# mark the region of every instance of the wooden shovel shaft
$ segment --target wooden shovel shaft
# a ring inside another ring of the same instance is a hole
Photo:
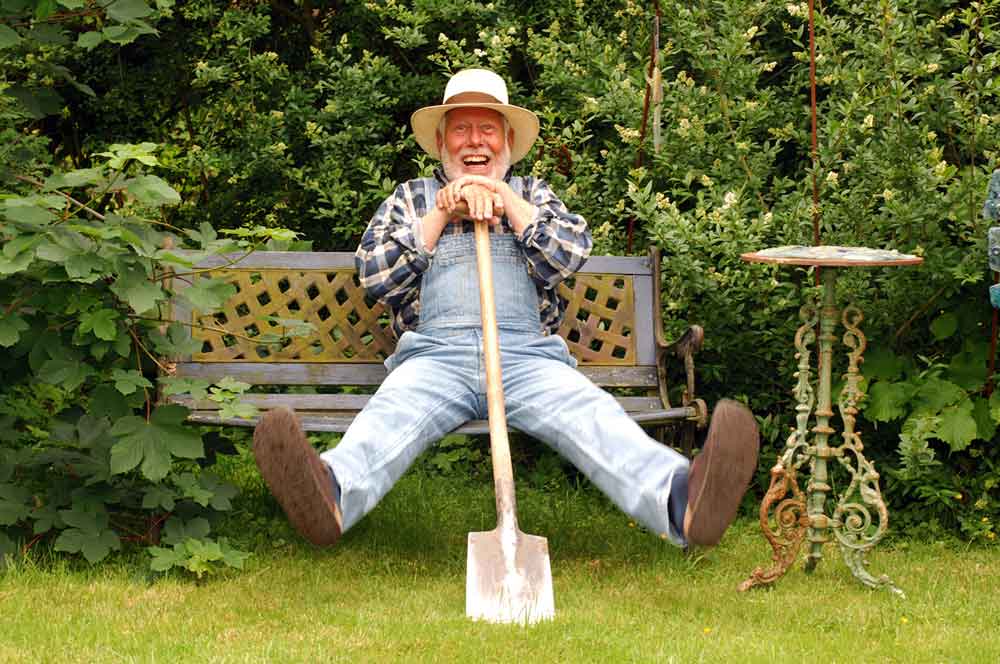
[[[498,335],[489,233],[486,221],[476,220],[475,225],[475,240],[478,270],[484,355],[486,372],[488,417],[491,445],[491,455],[495,487],[498,527],[502,530],[508,528],[517,530],[516,507],[512,466],[506,421]]]

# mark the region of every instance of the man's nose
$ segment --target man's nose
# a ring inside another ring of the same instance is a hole
[[[482,142],[482,134],[478,128],[472,127],[467,135],[467,142],[469,145],[476,146],[480,145]]]

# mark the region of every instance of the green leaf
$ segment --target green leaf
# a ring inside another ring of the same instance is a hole
[[[222,279],[199,278],[188,287],[179,292],[183,298],[187,300],[198,310],[202,312],[208,312],[218,309],[231,297],[237,293],[235,286]]]
[[[991,394],[988,402],[990,415],[995,423],[1000,424],[1000,390],[994,390]]]
[[[220,547],[223,554],[222,562],[228,566],[238,569],[243,569],[244,562],[250,557],[250,553],[238,550],[230,546],[227,538],[219,538]]]
[[[126,401],[121,398],[121,394],[110,385],[99,385],[91,394],[88,410],[94,415],[103,416],[115,421],[129,414],[130,409]]]
[[[88,32],[81,33],[79,37],[76,38],[76,45],[80,48],[91,51],[98,47],[104,40],[104,34],[97,30],[92,30]]]
[[[950,380],[966,390],[971,391],[978,391],[986,383],[987,370],[986,353],[985,349],[964,350],[952,357],[948,367],[947,375]]]
[[[211,384],[210,380],[183,377],[167,376],[158,380],[162,394],[167,395],[189,394],[193,399],[205,399],[208,394],[208,389]]]
[[[200,516],[189,520],[185,520],[176,516],[172,516],[166,523],[162,534],[162,538],[165,543],[172,544],[179,544],[188,539],[201,539],[207,537],[211,529],[209,522]]]
[[[142,203],[153,206],[174,205],[181,201],[180,196],[168,183],[155,175],[144,175],[128,181],[126,189]]]
[[[250,384],[236,380],[229,376],[226,376],[216,382],[217,389],[236,394],[242,394],[252,387]]]
[[[103,180],[103,175],[101,169],[93,168],[86,168],[54,174],[45,180],[45,189],[49,190],[53,190],[61,188],[75,188],[98,183]]]
[[[26,518],[30,515],[30,509],[28,502],[31,496],[30,492],[25,488],[11,484],[0,484],[0,525],[11,526]]]
[[[159,164],[153,153],[158,147],[157,143],[144,142],[140,144],[113,144],[108,147],[108,151],[94,154],[97,156],[104,156],[109,158],[108,165],[114,169],[121,169],[127,161],[134,159],[147,166],[155,166]],[[104,30],[106,37],[110,29],[122,26],[113,26]]]
[[[205,489],[212,493],[210,504],[213,509],[221,511],[226,511],[232,508],[231,500],[237,495],[238,491],[235,486],[222,480],[214,474],[209,472],[203,472],[199,477],[200,482]]]
[[[62,523],[58,511],[55,507],[48,505],[43,505],[32,510],[31,517],[33,521],[32,532],[36,535],[48,532],[54,527]]]
[[[48,116],[58,114],[61,110],[65,101],[62,96],[52,89],[42,88],[32,88],[20,85],[16,85],[7,88],[6,93],[17,100],[23,108],[32,118],[40,120]],[[60,30],[53,33],[43,33],[39,35],[40,29],[36,28],[29,33],[28,37],[29,41],[39,41],[44,42],[51,39],[52,42],[59,42],[58,36],[64,34]]]
[[[259,412],[258,408],[252,404],[242,403],[237,400],[222,403],[219,412],[219,417],[226,419],[253,419]]]
[[[935,319],[930,325],[930,329],[935,339],[940,341],[948,338],[955,334],[958,328],[958,318],[954,313],[946,312]]]
[[[906,362],[890,350],[879,346],[875,346],[867,351],[864,357],[864,375],[871,380],[894,380],[901,376],[906,366]]]
[[[935,432],[936,436],[948,443],[953,451],[960,451],[966,448],[977,437],[977,429],[976,422],[972,415],[973,409],[971,402],[967,400],[957,405],[946,407],[940,412],[940,422]]]
[[[147,510],[158,509],[162,509],[169,512],[174,510],[176,503],[176,495],[173,490],[161,484],[157,484],[150,487],[144,494],[142,504],[142,508]]]
[[[87,252],[85,253],[79,253],[69,256],[64,263],[64,268],[69,278],[75,281],[81,281],[87,283],[91,283],[101,276],[107,270],[107,262],[99,256],[92,253]]]
[[[47,18],[57,11],[57,4],[56,0],[38,0],[35,9],[35,18],[41,21]]]
[[[21,41],[21,37],[16,31],[6,25],[0,24],[0,49],[5,49],[13,46],[17,44]]]
[[[156,329],[150,331],[149,335],[156,352],[165,357],[187,357],[202,350],[203,341],[191,337],[188,328],[179,322],[169,324],[165,336]]]
[[[15,313],[6,314],[0,313],[0,346],[5,347],[10,347],[16,344],[20,338],[20,333],[31,328],[28,324],[22,317]]]
[[[152,546],[147,549],[151,556],[150,569],[156,572],[163,572],[168,570],[175,566],[183,567],[188,555],[186,548],[181,544],[177,544],[170,548]]]
[[[54,550],[72,553],[82,553],[86,560],[92,564],[102,561],[112,550],[118,550],[122,547],[118,535],[112,530],[107,529],[95,532],[81,530],[74,527],[63,531],[55,541]]]
[[[83,8],[85,5],[85,0],[58,0],[59,4],[68,9],[74,10]]]
[[[108,341],[113,341],[118,335],[118,330],[116,322],[119,317],[119,313],[113,309],[103,308],[90,311],[82,315],[80,323],[79,330],[84,333],[88,332],[92,332],[97,338]]]
[[[111,431],[121,439],[111,450],[111,467],[113,475],[129,471],[141,463],[142,474],[148,479],[157,482],[163,479],[170,470],[171,456],[193,459],[202,457],[205,453],[199,433],[183,425],[189,411],[179,405],[166,405],[156,408],[148,422],[141,417],[127,416],[118,420]]]
[[[123,275],[119,277],[111,287],[112,292],[127,302],[133,311],[140,314],[153,309],[160,300],[166,299],[166,295],[158,282],[152,282],[143,277],[139,278],[135,272],[127,276]]]
[[[120,539],[114,531],[108,528],[108,514],[102,505],[74,502],[72,509],[59,511],[59,515],[68,528],[61,533],[54,543],[55,550],[71,553],[82,553],[89,562],[96,563],[108,555],[111,550],[121,549]]]
[[[191,473],[184,473],[174,478],[175,484],[181,491],[184,497],[192,500],[203,507],[207,507],[213,496],[213,492],[203,487],[196,476]]]
[[[123,395],[129,395],[141,388],[150,388],[154,385],[138,371],[133,369],[129,370],[114,369],[112,373],[112,379],[115,385],[115,389]]]
[[[43,382],[55,385],[60,385],[71,391],[76,389],[95,373],[93,368],[75,358],[52,358],[44,363],[37,373],[37,378]]]
[[[972,416],[976,423],[977,434],[977,438],[986,441],[991,440],[996,432],[996,425],[990,415],[990,409],[987,400],[982,398],[977,397],[973,399],[973,407]]]
[[[11,221],[20,223],[29,226],[39,226],[46,225],[57,219],[56,215],[46,207],[40,206],[35,199],[10,199],[3,202],[2,211],[4,216]]]
[[[34,258],[34,251],[22,252],[13,258],[9,258],[0,252],[0,276],[14,274],[26,270],[30,265]]]
[[[934,377],[925,380],[918,389],[916,397],[917,407],[924,408],[930,411],[937,412],[948,406],[963,400],[967,397],[967,392],[953,382]]]
[[[872,421],[890,421],[901,417],[906,414],[906,406],[908,399],[908,392],[904,384],[879,381],[872,385],[863,406],[865,417]]]
[[[143,0],[115,0],[106,9],[108,17],[118,22],[125,23],[148,16],[153,13],[153,9],[146,4]]]

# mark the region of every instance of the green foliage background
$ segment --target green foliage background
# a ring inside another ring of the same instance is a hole
[[[155,569],[179,565],[201,574],[217,563],[239,564],[239,554],[211,537],[211,519],[227,505],[228,490],[203,468],[213,448],[180,424],[184,415],[152,403],[157,358],[176,350],[183,335],[158,323],[173,294],[164,275],[188,268],[169,246],[212,252],[288,244],[297,235],[316,249],[353,249],[372,211],[397,182],[433,168],[407,131],[410,112],[439,98],[448,74],[466,66],[489,66],[509,79],[513,102],[537,110],[542,122],[541,140],[519,169],[547,178],[572,209],[589,218],[599,253],[619,253],[640,252],[651,242],[664,249],[664,313],[671,332],[697,322],[708,332],[699,363],[702,396],[744,398],[762,419],[765,469],[791,425],[792,349],[800,303],[813,291],[810,272],[741,262],[740,253],[774,245],[811,243],[814,212],[819,214],[823,243],[889,247],[926,257],[920,268],[855,270],[839,281],[866,313],[868,399],[861,428],[868,452],[879,464],[896,525],[993,541],[1000,516],[1000,461],[996,433],[1000,404],[985,395],[989,332],[984,220],[979,211],[998,151],[998,0],[834,0],[816,4],[819,158],[811,159],[807,3],[724,0],[660,3],[661,147],[640,138],[654,5],[638,2],[416,0],[360,2],[168,0],[0,0],[0,347],[0,554],[51,536],[58,547],[98,561],[125,539],[154,544],[168,525],[167,549],[151,548]],[[244,388],[232,384],[188,386],[226,401]],[[226,290],[207,283],[194,294],[208,306]]]

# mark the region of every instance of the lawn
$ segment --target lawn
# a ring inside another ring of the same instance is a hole
[[[891,540],[870,554],[870,571],[890,574],[907,598],[865,588],[855,581],[832,546],[814,574],[805,574],[800,563],[772,588],[741,594],[735,588],[751,569],[769,560],[767,545],[750,519],[739,520],[716,550],[690,556],[636,527],[588,487],[520,488],[522,530],[549,538],[557,609],[556,620],[529,628],[472,623],[464,617],[466,532],[492,528],[492,491],[478,483],[411,473],[368,518],[331,550],[313,549],[290,531],[263,490],[251,481],[233,516],[219,528],[253,553],[245,569],[198,580],[182,575],[150,576],[142,553],[125,554],[96,568],[40,550],[0,574],[0,662],[317,662],[321,661],[512,662],[731,662],[817,661],[824,662],[999,662],[1000,548],[970,548],[955,542]]]

